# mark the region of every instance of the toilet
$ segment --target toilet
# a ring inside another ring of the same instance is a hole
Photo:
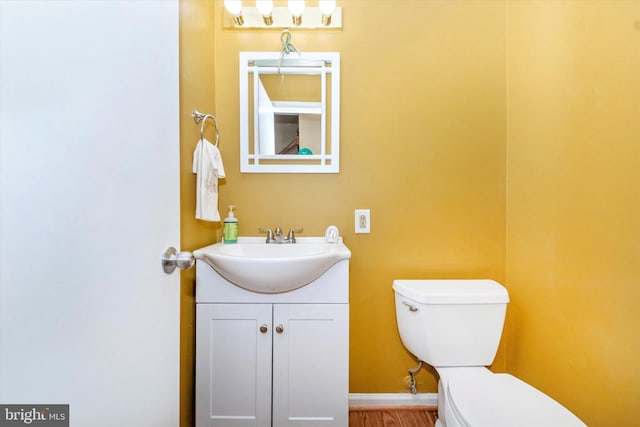
[[[550,397],[515,377],[507,374],[496,374],[487,369],[495,357],[501,337],[509,297],[505,287],[492,280],[395,280],[393,284],[398,328],[403,345],[420,360],[434,366],[440,378],[438,384],[438,420],[435,427],[586,427],[584,423],[568,410]]]

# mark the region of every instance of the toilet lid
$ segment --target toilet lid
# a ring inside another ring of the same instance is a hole
[[[551,398],[533,387],[508,374],[493,374],[480,378],[472,376],[468,378],[458,377],[449,382],[447,391],[450,404],[462,426],[473,427],[587,427],[584,423],[568,410]]]
[[[485,279],[464,280],[448,279],[440,280],[394,280],[393,287],[394,291],[403,296],[411,299],[416,302],[432,305],[445,304],[494,304],[499,303],[503,304],[509,302],[509,298],[507,290],[501,285],[493,280]]]

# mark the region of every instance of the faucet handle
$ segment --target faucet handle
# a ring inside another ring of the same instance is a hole
[[[298,233],[303,232],[303,228],[299,228],[297,229],[290,229],[289,234],[288,232],[287,240],[291,243],[296,243],[295,233]]]
[[[260,232],[267,233],[266,242],[267,243],[271,243],[275,241],[274,236],[273,238],[273,233],[271,229],[265,228],[260,227],[259,230]]]

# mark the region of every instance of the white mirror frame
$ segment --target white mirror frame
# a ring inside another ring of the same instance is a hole
[[[239,77],[240,97],[240,169],[241,173],[339,173],[340,123],[340,54],[336,52],[316,52],[287,55],[281,66],[264,66],[256,67],[253,63],[257,60],[272,60],[276,63],[281,57],[281,52],[240,52],[240,73]],[[258,108],[250,104],[249,93],[249,84],[254,84],[254,94],[257,94],[257,83],[260,74],[281,74],[318,74],[321,78],[321,97],[322,101],[321,132],[321,150],[320,154],[304,155],[272,155],[258,154],[257,145],[258,114],[253,115],[254,137],[255,141],[250,141],[249,108]],[[327,73],[331,76],[330,155],[326,151],[326,77]],[[330,66],[307,67],[293,66],[288,66],[287,60],[301,60],[322,61]],[[253,155],[249,150],[251,142],[254,146]],[[249,73],[254,76],[253,81],[249,83]],[[303,164],[308,161],[315,164]],[[260,163],[263,159],[267,163]]]

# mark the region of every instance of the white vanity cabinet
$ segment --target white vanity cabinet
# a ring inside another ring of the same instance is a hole
[[[349,342],[348,259],[336,264],[314,282],[300,289],[280,294],[261,294],[242,289],[225,280],[206,263],[198,260],[196,294],[196,427],[274,426],[325,426],[348,427],[348,366]]]

